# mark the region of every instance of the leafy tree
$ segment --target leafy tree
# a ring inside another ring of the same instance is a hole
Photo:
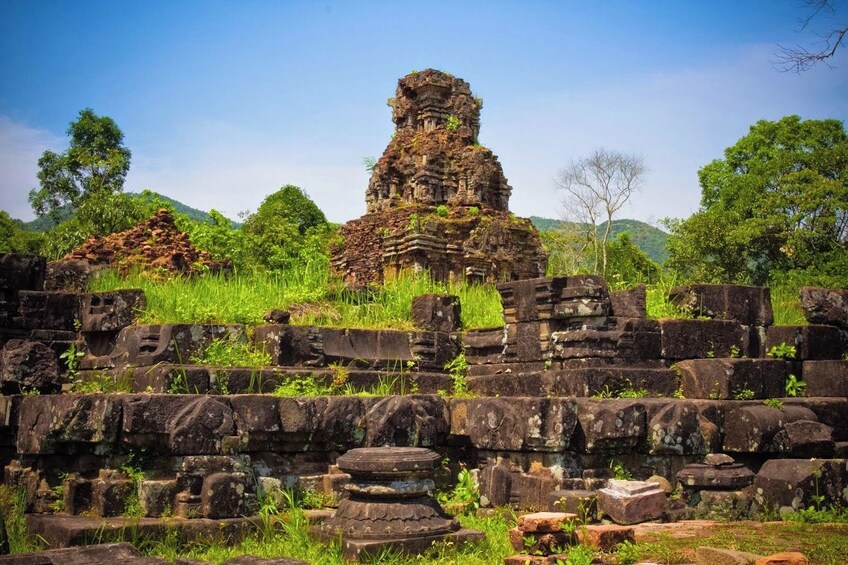
[[[58,154],[48,150],[44,152],[38,162],[40,189],[30,191],[29,200],[38,216],[47,214],[56,215],[64,204],[69,203],[75,207],[91,195],[100,192],[111,194],[121,191],[129,168],[131,153],[123,144],[123,133],[110,117],[96,115],[89,107],[81,111],[76,121],[70,123],[67,133],[70,138],[70,146],[64,153]]]
[[[291,185],[287,185],[265,199],[254,214],[249,216],[242,227],[247,256],[246,261],[253,266],[274,269],[286,269],[299,262],[306,262],[317,259],[327,262],[327,253],[325,245],[329,226],[323,213],[306,194],[301,188]]]
[[[686,221],[670,223],[672,235],[669,241],[670,260],[665,264],[686,278],[710,282],[730,282],[765,284],[779,273],[812,269],[838,272],[848,252],[848,136],[840,120],[802,120],[797,116],[788,116],[776,122],[760,121],[751,127],[749,133],[725,151],[725,157],[707,165],[698,172],[702,192],[701,209]]]
[[[563,207],[565,224],[573,229],[584,229],[584,242],[593,249],[594,261],[593,272],[602,274],[606,273],[608,259],[607,254],[607,246],[612,228],[613,217],[629,199],[633,193],[639,189],[647,169],[640,157],[602,148],[593,151],[589,156],[570,162],[568,166],[561,170],[555,180],[555,185],[564,192]]]
[[[657,283],[661,274],[661,268],[643,251],[633,243],[629,233],[621,232],[614,241],[607,243],[607,252],[608,260],[607,277],[611,285],[623,288],[628,288],[640,283],[649,284]]]
[[[33,254],[38,253],[41,240],[41,233],[24,230],[22,221],[11,218],[6,211],[0,210],[0,253],[16,253]]]

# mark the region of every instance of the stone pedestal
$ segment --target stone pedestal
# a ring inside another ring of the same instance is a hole
[[[352,449],[338,459],[337,464],[340,470],[351,475],[351,481],[346,487],[349,497],[341,501],[335,515],[317,528],[317,533],[327,540],[341,535],[345,558],[355,560],[377,554],[386,549],[411,553],[423,551],[437,541],[448,541],[457,543],[481,541],[483,533],[461,528],[457,521],[443,511],[437,502],[429,494],[434,485],[431,477],[442,457],[430,449],[414,448],[380,447]]]

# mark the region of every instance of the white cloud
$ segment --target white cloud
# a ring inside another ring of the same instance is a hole
[[[61,150],[62,139],[45,130],[30,127],[17,122],[6,116],[0,116],[0,208],[8,212],[12,217],[24,220],[34,219],[34,215],[28,201],[28,192],[38,186],[37,173],[37,162],[43,152],[48,149],[56,151]]]

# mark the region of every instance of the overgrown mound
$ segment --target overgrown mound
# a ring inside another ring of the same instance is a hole
[[[84,260],[93,265],[108,265],[123,273],[137,269],[141,270],[174,274],[197,274],[203,272],[223,272],[232,270],[231,261],[215,261],[204,251],[196,249],[192,244],[188,235],[177,227],[171,213],[165,209],[160,209],[154,216],[129,230],[103,237],[90,237],[86,243],[65,256],[62,260]]]

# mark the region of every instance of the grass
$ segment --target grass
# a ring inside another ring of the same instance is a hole
[[[271,309],[290,310],[293,324],[335,327],[414,330],[411,319],[411,304],[415,296],[430,293],[459,295],[461,304],[463,329],[471,329],[503,326],[500,297],[493,284],[439,283],[432,281],[426,273],[407,275],[379,286],[357,291],[345,289],[341,281],[330,276],[325,268],[306,266],[283,272],[237,273],[231,276],[209,275],[190,278],[180,277],[163,280],[143,273],[134,273],[123,278],[110,270],[94,279],[89,287],[92,293],[137,287],[145,291],[148,307],[141,313],[139,324],[210,323],[240,323],[250,325],[262,324],[264,314]],[[692,317],[667,300],[668,292],[681,284],[673,275],[665,274],[660,280],[646,289],[647,317],[652,319]],[[775,324],[806,324],[796,288],[785,285],[771,288]]]
[[[811,565],[835,565],[843,563],[848,549],[848,524],[812,524],[797,522],[770,522],[764,523],[748,521],[715,525],[701,535],[692,535],[685,537],[676,537],[666,534],[655,534],[648,540],[636,544],[636,550],[641,560],[654,560],[668,564],[694,562],[696,547],[706,546],[743,551],[765,556],[786,551],[799,551],[809,558]]]
[[[184,544],[175,536],[166,536],[159,542],[143,544],[145,553],[173,560],[180,557],[205,561],[220,562],[245,554],[266,558],[287,557],[301,559],[313,564],[330,565],[343,565],[341,540],[334,540],[328,543],[316,541],[309,534],[310,523],[305,512],[295,505],[294,495],[283,498],[287,507],[281,510],[276,505],[262,502],[256,532],[236,544],[229,545],[220,540],[212,539]],[[459,518],[463,527],[480,530],[487,534],[485,540],[479,544],[458,547],[448,543],[438,544],[426,551],[412,556],[386,552],[367,562],[391,565],[408,563],[481,565],[502,562],[504,558],[514,553],[508,541],[508,530],[516,524],[510,513],[498,513],[489,517],[463,516]]]
[[[410,317],[412,300],[417,295],[431,293],[459,295],[462,306],[462,324],[466,328],[503,326],[499,294],[493,286],[461,283],[435,283],[425,274],[406,276],[377,287],[358,292],[346,291],[338,280],[331,278],[325,270],[304,267],[280,273],[260,272],[228,276],[210,275],[190,278],[180,277],[162,280],[139,272],[122,277],[110,270],[91,282],[90,291],[97,292],[134,288],[145,290],[147,305],[138,322],[143,324],[210,323],[241,323],[251,325],[262,324],[265,312],[274,309],[291,310],[294,324],[346,327],[413,329]]]

